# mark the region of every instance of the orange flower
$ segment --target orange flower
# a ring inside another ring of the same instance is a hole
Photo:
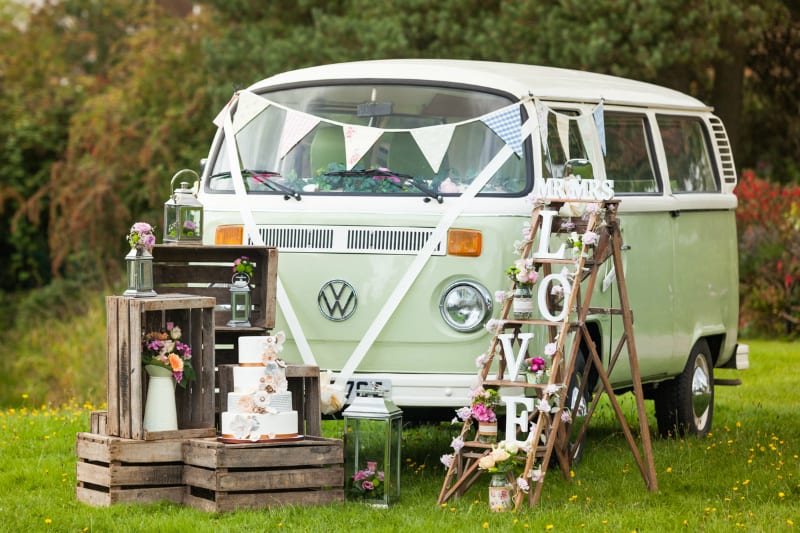
[[[169,355],[168,359],[173,372],[183,371],[184,366],[183,361],[179,355],[173,353]]]

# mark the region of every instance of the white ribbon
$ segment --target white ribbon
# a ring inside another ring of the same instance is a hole
[[[246,234],[254,245],[264,246],[264,242],[257,230],[256,224],[250,206],[239,164],[239,157],[237,152],[233,126],[230,115],[230,103],[223,115],[223,129],[225,136],[225,147],[230,165],[231,175],[234,187],[234,191],[240,207],[240,211]],[[303,332],[300,324],[279,277],[277,277],[277,285],[276,289],[277,299],[299,351],[304,364],[316,365],[316,360]]]
[[[388,321],[432,254],[436,246],[444,237],[447,231],[466,206],[478,193],[514,152],[510,146],[506,144],[502,148],[462,194],[452,204],[443,214],[434,230],[425,245],[415,257],[413,261],[374,320],[335,380],[336,386],[343,386],[352,375]]]

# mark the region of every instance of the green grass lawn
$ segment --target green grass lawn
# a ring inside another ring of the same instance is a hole
[[[740,373],[718,372],[718,377],[742,376],[743,386],[717,388],[713,433],[706,439],[653,440],[659,491],[648,492],[608,404],[602,405],[592,422],[586,453],[568,481],[555,469],[550,469],[538,507],[523,507],[520,513],[493,513],[488,510],[486,484],[481,478],[463,498],[436,506],[445,472],[439,461],[458,429],[445,424],[407,428],[403,435],[402,495],[400,503],[388,510],[373,509],[353,502],[319,507],[289,507],[215,515],[172,504],[132,505],[92,508],[75,500],[75,433],[89,430],[89,411],[97,407],[74,404],[55,408],[24,404],[31,399],[19,398],[19,404],[0,411],[0,531],[173,531],[177,532],[234,531],[441,531],[613,531],[791,531],[800,526],[800,425],[795,365],[800,355],[800,345],[782,342],[752,341],[750,370]],[[628,395],[619,397],[634,428],[634,399]],[[340,437],[341,422],[324,421],[325,436]],[[650,411],[650,427],[655,430],[655,419]]]

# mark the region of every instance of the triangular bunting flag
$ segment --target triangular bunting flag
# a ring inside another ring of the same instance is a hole
[[[270,105],[268,101],[260,97],[249,91],[241,91],[239,94],[237,110],[233,118],[233,126],[234,132],[238,133],[243,128],[259,114],[263,111]]]
[[[350,170],[365,154],[382,134],[384,130],[367,126],[343,125],[343,131],[345,143],[346,161],[346,170]]]
[[[281,159],[304,137],[320,122],[319,118],[309,114],[292,110],[287,110],[278,150],[278,158]]]
[[[426,127],[409,130],[412,136],[435,173],[438,173],[442,161],[451,141],[455,127],[454,123],[436,126]]]
[[[556,120],[557,130],[564,154],[565,160],[567,162],[570,158],[569,135],[569,117],[560,113],[556,115]]]
[[[597,153],[597,145],[590,141],[595,132],[592,130],[595,128],[594,123],[594,118],[590,115],[582,115],[578,117],[577,123],[582,137],[589,161],[592,163],[594,176],[598,177],[603,161],[603,155]]]
[[[604,157],[607,153],[606,140],[604,122],[604,106],[602,100],[596,107],[592,113],[600,144]]]
[[[535,104],[540,135],[543,150],[547,153],[549,149],[548,144],[548,108],[537,99]]]
[[[234,105],[238,99],[238,93],[234,93],[228,103],[224,106],[213,120],[213,124],[219,128],[223,128],[224,120],[225,113],[229,113],[232,105]]]
[[[510,107],[499,111],[480,119],[501,138],[505,143],[509,145],[520,159],[523,155],[520,116],[520,110],[519,105],[514,105]]]

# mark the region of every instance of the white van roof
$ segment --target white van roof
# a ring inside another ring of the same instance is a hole
[[[433,59],[392,59],[341,63],[305,68],[278,74],[254,84],[248,90],[259,92],[264,89],[277,86],[348,80],[394,80],[450,83],[461,85],[469,85],[501,91],[523,98],[530,95],[546,100],[585,102],[598,102],[602,99],[606,104],[613,104],[667,108],[690,109],[696,111],[712,110],[700,101],[684,93],[656,85],[613,76],[576,70],[519,64],[481,61]]]

